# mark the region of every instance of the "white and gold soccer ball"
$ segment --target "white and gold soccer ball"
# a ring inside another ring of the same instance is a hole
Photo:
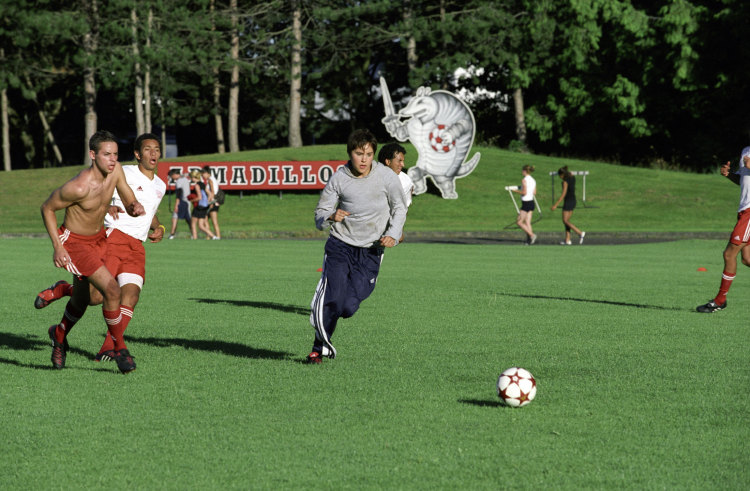
[[[513,407],[521,407],[530,403],[535,397],[537,391],[535,378],[528,370],[518,367],[512,367],[502,372],[497,381],[497,393],[502,402],[506,405]]]

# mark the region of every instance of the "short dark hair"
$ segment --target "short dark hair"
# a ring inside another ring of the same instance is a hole
[[[204,166],[201,170],[201,172],[205,172],[210,174],[211,172],[210,167],[208,166]]]
[[[350,134],[347,143],[347,154],[358,148],[362,148],[369,143],[372,148],[374,154],[377,150],[377,145],[378,143],[376,138],[368,129],[357,129]]]
[[[169,170],[168,175],[170,176],[176,174],[177,174],[181,175],[182,173],[180,169],[176,168],[173,168]]]
[[[145,140],[154,140],[158,142],[161,148],[161,144],[159,138],[159,137],[154,134],[150,133],[146,133],[139,135],[136,139],[134,143],[134,149],[140,153],[142,145]]]
[[[405,155],[406,151],[404,147],[397,143],[393,142],[394,143],[389,143],[383,146],[378,156],[378,162],[385,164],[385,161],[388,160],[394,159],[397,153],[401,153]]]
[[[112,142],[117,143],[117,138],[110,132],[105,130],[101,130],[96,132],[90,137],[89,142],[89,149],[97,153],[102,143],[107,142]]]

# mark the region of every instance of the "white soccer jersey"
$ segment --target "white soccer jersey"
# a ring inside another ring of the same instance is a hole
[[[744,162],[736,173],[740,176],[740,186],[741,190],[740,195],[740,202],[738,212],[740,212],[746,209],[750,208],[750,169],[744,166]]]
[[[110,214],[105,215],[104,225],[108,228],[114,228],[141,241],[146,241],[153,218],[166,191],[166,183],[154,174],[154,180],[150,179],[141,172],[137,165],[122,165],[126,180],[133,191],[137,200],[142,204],[146,212],[143,216],[133,217],[124,212],[119,214],[119,218],[115,221]],[[125,208],[116,190],[111,203],[123,209]]]
[[[412,194],[414,185],[412,180],[407,174],[407,173],[402,171],[398,174],[401,184],[403,188],[406,202],[407,209],[411,205],[412,201]]]

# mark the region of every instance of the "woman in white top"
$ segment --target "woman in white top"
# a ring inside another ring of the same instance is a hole
[[[535,179],[530,175],[535,170],[534,166],[526,165],[522,169],[523,178],[521,187],[512,191],[521,194],[522,205],[518,215],[516,223],[527,235],[527,239],[526,244],[534,244],[538,237],[533,233],[532,224],[532,215],[535,208],[536,183]]]

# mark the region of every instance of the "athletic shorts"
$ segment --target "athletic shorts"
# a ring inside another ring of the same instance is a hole
[[[525,201],[522,200],[521,212],[522,211],[530,212],[534,211],[535,207],[535,203],[533,200]]]
[[[206,218],[207,216],[208,211],[208,207],[206,207],[196,206],[193,211],[193,217],[200,219]]]
[[[100,267],[104,266],[107,248],[105,229],[102,228],[97,234],[88,236],[76,234],[70,231],[63,225],[58,230],[60,240],[71,259],[66,268],[69,272],[81,278],[87,277],[95,273]]]
[[[187,201],[179,200],[178,205],[178,209],[177,213],[173,213],[173,218],[183,219],[190,220],[191,218],[189,208],[189,204]]]
[[[732,232],[730,239],[730,243],[737,245],[750,241],[750,207],[738,213],[737,219],[737,223]]]
[[[214,213],[215,211],[217,214],[220,208],[220,205],[216,203],[215,203],[209,207],[208,213]]]
[[[117,229],[111,228],[107,230],[107,256],[105,260],[105,265],[110,272],[117,280],[120,286],[130,283],[135,284],[142,288],[145,281],[145,250],[141,241]]]

